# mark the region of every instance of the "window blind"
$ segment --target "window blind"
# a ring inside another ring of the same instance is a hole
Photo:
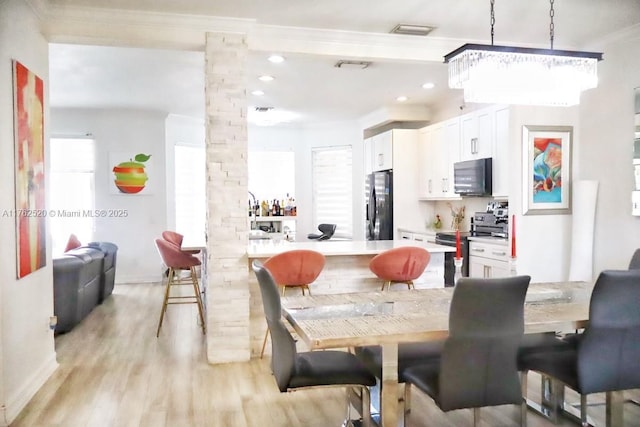
[[[338,225],[334,236],[342,238],[353,238],[353,217],[352,162],[352,146],[338,146],[338,147],[316,148],[312,149],[312,198],[313,220],[315,226],[325,222]]]

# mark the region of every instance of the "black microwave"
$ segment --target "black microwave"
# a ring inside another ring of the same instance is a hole
[[[492,158],[483,158],[454,163],[454,192],[463,196],[492,196]]]

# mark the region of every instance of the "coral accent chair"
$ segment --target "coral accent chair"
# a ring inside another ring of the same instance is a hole
[[[283,296],[286,289],[291,287],[300,288],[304,296],[306,291],[310,293],[308,285],[316,280],[324,267],[326,259],[324,255],[316,251],[310,250],[291,250],[272,256],[264,262],[264,267],[270,272],[281,290]]]
[[[283,296],[287,288],[300,288],[304,296],[306,292],[311,293],[308,285],[315,281],[324,267],[326,259],[324,255],[316,251],[310,250],[291,250],[273,256],[266,260],[263,265],[270,273],[281,290]],[[269,333],[269,329],[266,330],[260,355],[260,359],[263,357]]]
[[[381,290],[384,290],[385,286],[389,289],[392,283],[406,283],[409,290],[414,288],[413,280],[421,276],[428,265],[431,257],[430,253],[424,248],[408,246],[404,247],[394,248],[381,253],[372,258],[369,265],[370,270],[378,277],[384,281]]]
[[[182,249],[183,235],[173,231],[167,230],[162,233],[162,238],[167,241],[172,243],[178,247]],[[191,254],[196,254],[201,251],[197,250],[190,250],[182,251]]]
[[[71,234],[66,245],[64,252],[67,252],[73,249],[75,249],[81,247],[82,245],[81,243],[75,234]]]
[[[162,308],[157,331],[158,338],[168,304],[183,304],[190,303],[197,304],[203,334],[205,333],[204,308],[197,277],[195,267],[201,264],[200,260],[196,257],[182,251],[172,243],[168,242],[163,239],[156,239],[155,244],[164,264],[168,267],[168,276]],[[178,285],[189,285],[193,286],[194,295],[183,295],[175,296],[171,295],[171,288]],[[189,277],[184,278],[180,276],[180,271],[185,270],[190,272]]]

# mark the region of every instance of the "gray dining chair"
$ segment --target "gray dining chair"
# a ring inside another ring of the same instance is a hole
[[[500,278],[460,278],[454,290],[449,313],[449,335],[445,342],[440,359],[405,369],[402,374],[405,382],[405,400],[409,401],[412,386],[433,398],[438,407],[445,412],[457,409],[474,408],[474,426],[479,422],[481,407],[509,404],[520,405],[521,423],[526,426],[526,408],[517,369],[517,353],[524,333],[524,302],[530,279],[528,275]]]
[[[640,270],[606,270],[600,273],[592,291],[589,310],[589,323],[570,351],[539,353],[530,356],[521,361],[526,368],[549,376],[581,394],[580,411],[581,424],[587,425],[587,394],[606,392],[608,402],[612,397],[611,392],[640,388]],[[607,425],[621,425],[622,420],[611,420],[612,412],[607,410]]]
[[[628,267],[629,270],[636,270],[640,269],[640,249],[636,249],[633,254]]]
[[[347,396],[350,395],[350,388],[360,389],[360,398],[362,403],[361,414],[366,426],[370,421],[370,397],[368,387],[376,385],[376,379],[358,359],[351,353],[340,351],[297,352],[295,341],[282,320],[282,308],[279,290],[271,274],[258,260],[252,262],[252,267],[258,280],[261,293],[265,317],[270,331],[272,346],[271,368],[280,392],[286,392],[304,388],[328,386],[347,387]],[[347,426],[351,421],[351,400],[347,397]]]

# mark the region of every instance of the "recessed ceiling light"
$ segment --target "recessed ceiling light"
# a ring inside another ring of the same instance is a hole
[[[280,55],[275,55],[275,54],[268,57],[268,60],[273,63],[281,63],[284,61],[284,57]]]
[[[395,99],[399,102],[404,102],[408,100],[408,97],[406,96],[400,96]]]
[[[389,33],[407,35],[426,36],[436,28],[424,25],[397,24]]]
[[[259,77],[258,78],[258,79],[264,82],[269,82],[274,80],[274,77],[269,75],[263,75]]]
[[[427,89],[431,89],[435,87],[435,84],[431,82],[427,82],[422,85],[422,88]]]
[[[264,95],[264,91],[260,90],[255,90],[250,93],[253,95],[258,96],[262,96]]]

